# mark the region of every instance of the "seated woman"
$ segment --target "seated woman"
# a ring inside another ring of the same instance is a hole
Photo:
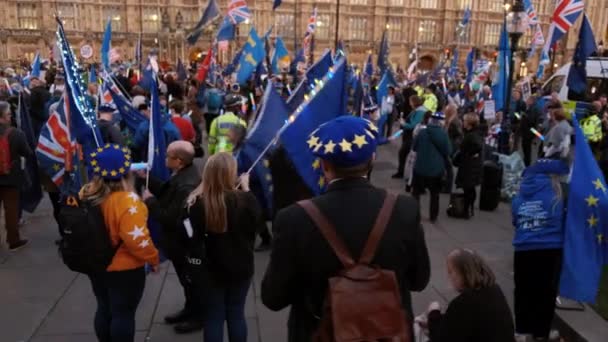
[[[510,309],[502,291],[495,281],[495,276],[490,268],[479,255],[470,250],[464,249],[457,249],[448,254],[447,265],[448,278],[459,295],[451,301],[445,313],[440,313],[439,303],[432,303],[429,309],[428,318],[428,325],[431,342],[514,342],[514,325]]]

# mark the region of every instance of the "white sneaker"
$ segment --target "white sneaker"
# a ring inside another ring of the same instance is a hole
[[[551,330],[549,334],[548,340],[551,341],[559,341],[560,339],[560,335],[559,331],[555,330]]]

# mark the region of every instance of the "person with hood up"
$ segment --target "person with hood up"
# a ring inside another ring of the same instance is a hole
[[[570,170],[565,161],[553,159],[540,159],[525,170],[519,192],[512,201],[512,220],[516,229],[513,244],[515,250],[514,259],[514,306],[517,338],[524,339],[530,334],[535,340],[547,340],[551,332],[551,323],[553,319],[561,270],[566,202],[560,181],[560,177],[568,174]]]

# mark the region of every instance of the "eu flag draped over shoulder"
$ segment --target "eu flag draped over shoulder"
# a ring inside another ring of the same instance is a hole
[[[38,165],[36,155],[33,154],[25,160],[25,166],[24,173],[26,174],[29,181],[21,190],[20,203],[22,208],[29,213],[33,213],[43,197],[38,171]],[[27,143],[33,152],[36,148],[37,141],[33,129],[29,113],[29,109],[26,103],[23,92],[19,93],[18,111],[19,121],[19,129],[24,133]]]
[[[163,131],[162,118],[162,114],[159,96],[156,75],[152,78],[151,99],[151,107],[150,124],[148,142],[148,166],[151,175],[163,181],[169,180],[169,172],[165,164],[166,146],[165,136]]]
[[[191,45],[194,45],[197,41],[202,33],[205,27],[209,24],[216,18],[220,15],[220,10],[216,0],[209,0],[208,4],[203,13],[199,21],[186,37],[187,42]]]
[[[509,74],[509,62],[511,58],[511,54],[506,26],[506,21],[503,25],[499,43],[499,53],[497,61],[498,63],[498,76],[496,84],[493,87],[492,91],[497,111],[502,111],[505,107],[505,103],[507,95],[507,85]]]
[[[572,299],[591,303],[595,302],[599,286],[602,266],[608,263],[608,195],[605,180],[575,116],[573,118],[575,129],[575,155],[569,188],[567,214],[564,239],[563,260],[560,284],[560,295]]]
[[[270,81],[266,88],[260,113],[247,135],[244,143],[237,155],[237,159],[240,171],[249,169],[254,161],[263,153],[266,148],[276,136],[280,129],[284,126],[289,114],[284,101],[275,90]],[[270,215],[273,210],[272,206],[273,202],[272,197],[273,185],[267,160],[262,155],[262,160],[255,165],[252,171],[255,179],[254,183],[260,184],[262,193],[256,193],[257,190],[251,189]]]
[[[257,67],[259,63],[263,61],[265,54],[264,44],[257,34],[256,29],[251,28],[248,40],[245,45],[236,71],[237,75],[236,80],[241,85],[245,84]]]
[[[568,75],[567,86],[576,93],[584,93],[587,87],[586,59],[592,54],[597,51],[595,40],[591,25],[586,15],[584,15],[581,25],[578,42],[573,57],[573,62]]]
[[[294,121],[288,125],[281,137],[281,142],[299,174],[307,185],[315,194],[319,194],[325,189],[326,183],[320,167],[320,162],[312,153],[309,146],[314,146],[318,142],[309,140],[309,135],[322,124],[336,117],[346,113],[346,104],[344,94],[346,84],[345,80],[346,72],[346,62],[343,57],[327,74],[323,86],[309,102],[303,104],[302,112],[294,114]],[[339,142],[331,142],[318,148],[333,149]]]

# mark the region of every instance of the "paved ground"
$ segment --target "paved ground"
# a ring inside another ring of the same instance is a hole
[[[45,201],[40,209],[33,215],[27,216],[28,222],[22,231],[33,241],[26,249],[10,254],[6,252],[6,246],[0,247],[0,342],[84,342],[95,341],[93,330],[94,299],[87,278],[69,271],[60,261],[53,241],[58,237],[51,215],[49,202]],[[425,219],[424,225],[432,263],[432,280],[426,290],[413,296],[415,312],[422,312],[430,301],[439,300],[445,304],[456,295],[448,283],[444,262],[447,253],[455,247],[473,248],[483,255],[496,273],[498,281],[512,304],[512,252],[511,241],[513,232],[508,205],[502,204],[497,211],[490,213],[480,212],[470,221],[448,219],[444,214],[448,199],[444,194],[441,200],[441,216],[434,226]],[[169,326],[162,323],[164,316],[179,309],[183,300],[178,280],[172,269],[165,265],[160,273],[148,277],[144,296],[137,315],[137,342],[146,341],[202,341],[202,333],[185,336],[174,335]],[[260,282],[268,261],[268,253],[257,254],[255,281],[248,298],[246,313],[248,319],[250,341],[281,342],[286,340],[286,312],[272,313],[262,305],[259,296]],[[559,312],[560,316],[589,341],[605,342],[608,335],[608,323],[602,320],[588,308],[585,312]],[[388,188],[396,192],[402,191],[402,183],[389,178],[395,168],[393,159],[396,152],[394,145],[381,149],[372,179],[376,185]],[[428,203],[423,199],[423,217],[427,217]]]

